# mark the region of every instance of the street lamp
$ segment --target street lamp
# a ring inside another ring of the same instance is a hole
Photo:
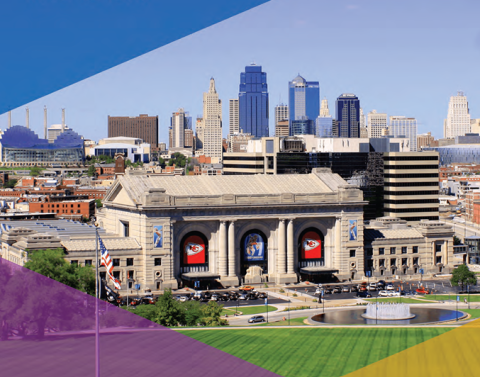
[[[288,326],[290,326],[290,302],[291,302],[289,298],[288,303]]]

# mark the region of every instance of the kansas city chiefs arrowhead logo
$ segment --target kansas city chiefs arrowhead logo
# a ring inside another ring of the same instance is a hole
[[[204,247],[201,245],[194,243],[189,242],[185,247],[185,251],[188,256],[196,255],[204,250]]]
[[[313,250],[313,249],[317,248],[320,244],[320,242],[316,240],[310,239],[309,240],[308,238],[304,240],[303,246],[305,251]]]

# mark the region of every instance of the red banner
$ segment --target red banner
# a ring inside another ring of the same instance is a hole
[[[303,236],[301,240],[302,247],[301,252],[301,259],[317,259],[322,257],[322,243],[320,235],[314,231],[307,231]]]
[[[187,237],[183,245],[184,265],[191,264],[201,264],[205,263],[206,258],[205,249],[205,244],[203,240],[200,236],[194,235],[190,235],[192,236]]]

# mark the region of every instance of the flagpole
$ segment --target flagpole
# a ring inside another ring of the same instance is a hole
[[[96,247],[96,276],[95,283],[96,281],[95,292],[95,350],[95,377],[100,377],[100,370],[99,349],[99,312],[98,308],[99,292],[99,281],[98,277],[99,273],[99,267],[98,244],[98,229],[95,223]]]

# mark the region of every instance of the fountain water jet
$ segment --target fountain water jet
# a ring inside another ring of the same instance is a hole
[[[367,319],[390,320],[403,320],[410,319],[416,316],[410,312],[410,305],[402,303],[372,303],[367,305],[366,312],[361,316]]]

